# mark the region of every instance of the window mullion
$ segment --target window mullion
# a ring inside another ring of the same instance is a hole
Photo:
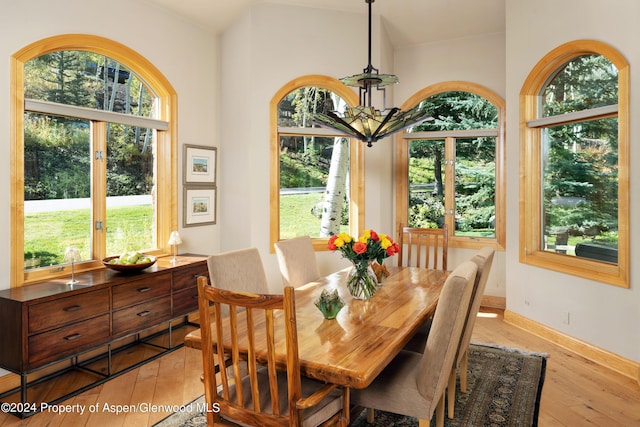
[[[445,222],[448,226],[450,237],[455,235],[455,179],[456,139],[452,137],[447,137],[445,140],[445,188],[444,192]]]
[[[92,207],[91,216],[91,225],[92,257],[95,259],[101,259],[107,256],[106,251],[106,232],[108,224],[106,224],[106,192],[107,134],[107,122],[91,122],[91,203]],[[99,221],[103,223],[100,229],[96,226]]]

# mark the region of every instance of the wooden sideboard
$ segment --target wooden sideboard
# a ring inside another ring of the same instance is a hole
[[[37,407],[27,394],[30,383],[27,375],[67,360],[73,368],[83,368],[98,359],[107,360],[109,365],[98,380],[48,402],[54,404],[182,346],[182,342],[174,346],[171,340],[172,329],[189,324],[188,314],[198,311],[196,277],[208,275],[206,256],[181,255],[176,263],[170,263],[170,257],[161,257],[153,266],[134,274],[121,273],[106,269],[102,269],[75,275],[80,284],[67,285],[68,278],[44,282],[0,291],[0,367],[21,376],[20,388],[2,393],[0,398],[17,403],[15,414],[22,417],[32,415]],[[118,349],[117,342],[126,342],[129,347],[159,334],[169,334],[169,345],[165,346],[155,355],[116,372],[111,369],[112,347]],[[106,350],[82,362],[78,356],[106,347]],[[47,378],[54,377],[69,369],[65,368],[47,374]],[[153,334],[140,334],[152,330]]]

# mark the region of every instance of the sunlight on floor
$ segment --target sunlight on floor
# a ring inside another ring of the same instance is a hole
[[[497,318],[498,316],[498,314],[497,313],[485,312],[479,312],[477,316],[477,317],[488,318]]]

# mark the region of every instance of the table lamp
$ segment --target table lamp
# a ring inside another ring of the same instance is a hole
[[[66,248],[64,257],[63,262],[71,262],[71,270],[72,274],[71,279],[67,284],[72,286],[80,282],[75,279],[74,263],[81,260],[81,256],[78,248],[74,246],[70,246]]]
[[[169,262],[174,263],[174,264],[178,262],[177,257],[177,246],[182,243],[182,241],[178,232],[179,231],[174,231],[172,232],[171,232],[168,244],[169,245],[173,246],[173,259]]]

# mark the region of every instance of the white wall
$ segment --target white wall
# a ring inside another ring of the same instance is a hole
[[[206,253],[250,246],[260,248],[271,283],[279,283],[277,264],[269,246],[269,129],[268,106],[273,94],[293,78],[310,73],[341,77],[358,73],[366,64],[366,14],[353,14],[261,3],[251,8],[221,39],[219,52],[216,38],[206,31],[143,2],[112,0],[107,5],[96,0],[22,0],[5,5],[0,20],[0,54],[6,62],[0,69],[0,118],[0,156],[5,167],[0,167],[0,199],[10,200],[9,57],[22,47],[44,37],[66,33],[94,33],[121,42],[145,56],[163,72],[179,94],[179,143],[219,146],[219,166],[218,225],[180,229],[185,242],[179,250]],[[623,53],[631,64],[631,112],[640,110],[639,75],[634,70],[640,59],[638,17],[640,13],[640,2],[629,0],[535,0],[507,0],[507,33],[403,48],[393,52],[379,20],[374,14],[374,64],[383,73],[396,73],[400,78],[389,104],[398,105],[424,86],[448,80],[465,80],[481,84],[503,96],[507,102],[507,251],[498,255],[487,292],[496,295],[506,294],[508,309],[630,359],[640,361],[640,299],[636,277],[639,268],[632,262],[631,289],[624,289],[520,264],[518,252],[518,93],[529,71],[548,51],[565,42],[587,37],[607,42]],[[392,144],[388,139],[366,150],[366,226],[388,233],[393,226]],[[0,209],[0,250],[10,253],[9,233],[10,211],[6,203]],[[640,176],[640,157],[634,154],[634,143],[640,136],[640,129],[631,122],[631,189]],[[317,254],[323,274],[347,264],[334,253],[325,252]],[[640,199],[631,193],[632,258],[640,233],[633,213],[639,210]],[[6,272],[0,288],[8,287],[9,259],[1,257],[0,270]],[[451,258],[454,265],[469,255],[469,251],[453,251]],[[562,324],[561,312],[571,311],[571,325]],[[359,48],[348,47],[344,40],[352,40]],[[182,200],[179,196],[180,222],[182,218]]]
[[[20,49],[38,40],[59,34],[80,33],[98,35],[120,42],[150,60],[167,78],[178,94],[178,109],[179,153],[182,160],[182,144],[219,145],[219,129],[217,84],[219,80],[217,64],[217,40],[214,35],[164,11],[141,2],[122,0],[111,0],[107,3],[96,0],[22,0],[5,2],[0,19],[0,57],[4,66],[0,67],[0,117],[0,182],[0,200],[10,200],[10,87],[9,58]],[[212,253],[218,250],[218,225],[180,229],[184,243],[180,248],[180,252]],[[9,203],[0,205],[0,250],[4,254],[10,253],[10,214]],[[9,257],[0,257],[0,271],[6,272],[0,282],[0,289],[9,288]],[[182,223],[182,197],[180,192],[179,201],[180,227]],[[180,188],[182,180],[182,165],[180,160],[179,172]]]
[[[518,258],[518,122],[518,92],[528,72],[545,53],[566,41],[588,37],[605,41],[622,51],[632,64],[639,54],[634,45],[640,30],[635,29],[640,3],[618,0],[604,4],[596,0],[537,1],[507,0],[507,32],[409,47],[392,50],[374,14],[374,64],[384,73],[396,73],[401,83],[395,87],[391,104],[398,105],[423,87],[444,81],[464,80],[483,85],[504,97],[507,102],[507,250],[497,254],[487,293],[491,295],[506,295],[510,310],[632,360],[640,360],[640,324],[639,295],[634,285],[628,290],[520,264]],[[222,51],[231,55],[248,55],[242,62],[260,71],[258,80],[249,78],[237,69],[234,61],[224,57],[221,65],[223,83],[233,85],[236,91],[225,95],[222,103],[234,126],[229,128],[224,120],[222,141],[225,153],[235,142],[251,152],[246,168],[224,162],[224,183],[234,181],[234,191],[220,196],[226,220],[220,246],[221,250],[252,245],[260,249],[270,281],[275,284],[280,280],[275,257],[269,252],[269,148],[268,101],[280,87],[297,76],[316,73],[339,77],[358,73],[367,61],[344,43],[346,39],[366,44],[366,25],[360,14],[349,14],[281,5],[261,4],[252,8],[238,25],[222,37]],[[391,141],[384,141],[365,151],[366,215],[365,226],[385,231],[393,228],[393,216],[388,207],[393,201],[392,169],[388,168],[393,154]],[[322,272],[329,272],[345,264],[335,253],[317,253]],[[240,130],[230,115],[240,107],[248,108]],[[451,256],[454,266],[473,252],[453,249]],[[562,324],[562,311],[571,312],[571,325]],[[632,165],[632,182],[637,182],[640,167]],[[638,108],[638,95],[631,94],[632,111]],[[632,241],[637,243],[639,236],[632,224]],[[638,208],[638,199],[632,197],[632,212]],[[637,87],[637,77],[632,75],[631,88]],[[638,132],[632,125],[632,143]],[[392,66],[389,62],[389,54],[394,55]],[[634,266],[631,272],[633,282],[636,270]],[[542,22],[545,29],[537,31]]]
[[[631,289],[625,289],[521,264],[518,258],[518,216],[508,214],[507,245],[507,308],[512,311],[632,360],[640,361],[640,292],[638,285],[637,245],[640,240],[640,229],[637,214],[640,204],[636,186],[640,177],[640,158],[636,152],[640,131],[635,115],[640,109],[640,75],[637,71],[640,60],[638,18],[640,14],[640,2],[627,0],[612,0],[605,2],[597,0],[539,0],[533,1],[507,0],[506,62],[507,116],[507,165],[508,189],[507,212],[518,212],[518,158],[519,154],[518,123],[518,94],[530,71],[541,58],[557,46],[576,39],[593,39],[605,42],[621,52],[630,63],[631,75],[631,124],[630,128],[631,156]],[[564,311],[571,313],[569,326],[562,321]]]
[[[269,202],[270,152],[269,103],[276,92],[288,82],[300,76],[312,74],[322,74],[338,78],[359,73],[367,64],[367,22],[365,14],[338,13],[331,11],[272,4],[257,4],[250,9],[233,28],[225,32],[221,38],[221,74],[224,85],[222,107],[222,142],[225,159],[221,168],[220,204],[223,210],[224,227],[221,231],[221,251],[251,246],[260,250],[270,284],[276,289],[282,285],[276,259],[269,246],[270,207]],[[381,179],[369,174],[367,181],[367,226],[391,232],[391,206],[385,201],[386,208],[378,208],[379,198],[374,181]],[[317,256],[321,272],[328,273],[348,264],[335,253],[321,252]],[[371,166],[370,161],[390,156],[391,152],[389,146],[376,148],[366,153],[367,169]],[[385,160],[381,173],[390,189],[391,165]],[[380,37],[379,19],[374,19],[374,39]],[[361,50],[345,45],[345,40],[352,40]]]
[[[506,98],[505,77],[505,34],[490,34],[471,38],[465,38],[402,48],[395,51],[395,71],[401,81],[396,88],[396,103],[400,105],[415,93],[426,87],[439,83],[450,81],[462,81],[471,82],[488,88],[504,99]],[[485,295],[501,297],[505,297],[505,252],[499,251],[495,255]],[[475,251],[454,248],[450,248],[449,265],[454,267],[473,255]],[[507,184],[507,189],[512,185]]]
[[[230,30],[221,37],[222,62],[222,80],[234,90],[223,91],[223,132],[224,156],[229,156],[229,150],[237,151],[238,160],[250,153],[248,168],[238,168],[235,162],[224,162],[222,175],[225,185],[220,194],[226,220],[221,240],[221,251],[254,245],[260,250],[270,283],[274,286],[280,285],[280,277],[275,257],[269,249],[269,138],[268,101],[286,83],[296,77],[308,74],[324,74],[338,78],[359,73],[367,64],[367,14],[352,14],[273,4],[260,4],[255,6]],[[401,82],[387,93],[387,107],[397,106],[416,91],[426,86],[446,80],[466,80],[485,85],[504,97],[504,34],[492,35],[476,39],[460,40],[393,51],[381,20],[374,13],[372,25],[372,65],[385,74],[396,73]],[[365,150],[365,228],[373,228],[382,232],[394,233],[394,208],[393,141],[388,138]],[[487,294],[504,296],[504,280],[503,255],[498,255]],[[336,254],[329,252],[316,253],[322,273],[328,273],[348,264]],[[258,79],[248,78],[238,67],[237,61],[261,71]],[[248,109],[242,120],[232,115],[243,107]],[[460,251],[458,258],[471,255],[471,251]],[[228,191],[228,182],[233,182],[233,191]],[[442,61],[442,52],[447,52],[446,61]],[[250,52],[247,58],[237,52]],[[373,103],[381,105],[381,97]],[[228,145],[233,140],[234,148]],[[250,104],[245,98],[250,96]]]

